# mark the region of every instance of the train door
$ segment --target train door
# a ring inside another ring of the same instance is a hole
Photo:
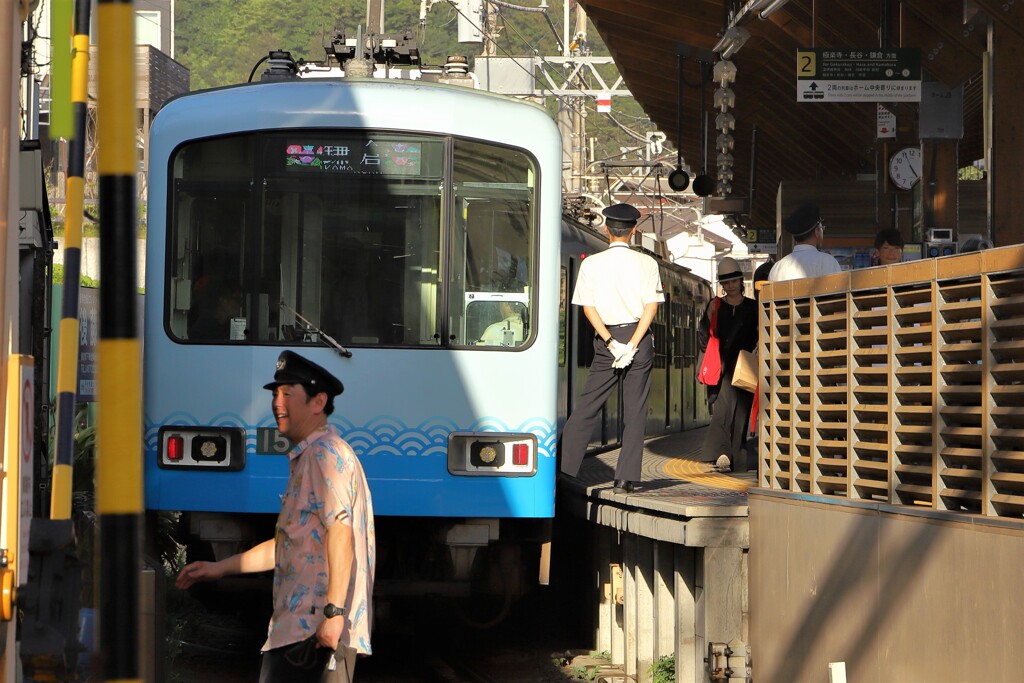
[[[579,259],[569,257],[563,261],[565,314],[565,357],[564,384],[560,379],[560,388],[563,392],[566,410],[561,416],[571,414],[586,383],[588,369],[594,357],[594,330],[579,306],[571,306],[571,297],[579,267]],[[588,450],[603,449],[617,445],[620,440],[621,414],[620,388],[613,392],[605,404],[588,446]]]
[[[694,314],[695,307],[692,296],[688,296],[686,302],[682,307],[682,327],[680,331],[681,343],[681,354],[682,376],[680,389],[682,406],[682,417],[683,429],[688,429],[694,426],[697,417],[695,399],[696,390],[695,386],[696,342],[696,318]]]
[[[659,306],[651,325],[654,337],[655,351],[650,379],[651,387],[648,403],[646,432],[648,436],[664,433],[667,425],[668,405],[670,393],[669,368],[668,357],[670,330],[668,323],[668,309],[671,299],[670,291],[665,291],[665,301]],[[662,276],[664,282],[666,274],[663,270]]]
[[[567,417],[574,393],[574,386],[571,380],[570,361],[575,355],[571,352],[574,336],[569,313],[568,290],[570,260],[563,256],[560,268],[559,289],[560,294],[559,305],[558,382],[557,408],[558,433],[560,433]]]
[[[674,284],[671,288],[673,295],[666,303],[668,307],[670,336],[668,340],[669,344],[668,351],[669,355],[668,380],[666,388],[666,402],[668,410],[666,424],[670,431],[680,431],[683,425],[682,410],[683,384],[683,341],[687,331],[684,327],[685,320],[683,316],[684,299],[682,289],[679,284]]]
[[[699,284],[694,284],[690,316],[692,324],[690,328],[691,352],[688,357],[688,362],[690,378],[686,385],[693,391],[693,399],[694,419],[691,427],[696,427],[708,424],[710,420],[710,413],[707,401],[706,388],[696,380],[696,364],[700,349],[698,345],[698,330],[701,318],[710,299],[710,292]]]

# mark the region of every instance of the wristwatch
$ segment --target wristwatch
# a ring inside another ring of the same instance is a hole
[[[610,334],[609,337],[606,339],[602,340],[606,345],[610,345],[611,341],[613,341],[613,338]]]
[[[343,607],[338,607],[331,603],[327,603],[323,609],[324,616],[329,619],[338,616],[344,616],[346,613],[346,609]]]

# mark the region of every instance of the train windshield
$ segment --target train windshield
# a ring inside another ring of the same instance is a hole
[[[347,346],[521,346],[531,337],[530,315],[535,237],[535,165],[525,153],[483,143],[410,134],[304,130],[253,133],[191,142],[179,148],[172,159],[169,213],[167,328],[176,340],[209,343],[319,344],[324,333]]]

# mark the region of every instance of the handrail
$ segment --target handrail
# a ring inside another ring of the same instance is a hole
[[[996,517],[1024,517],[1024,245],[847,272],[818,278],[768,284],[762,291],[760,316],[759,485],[763,488]]]

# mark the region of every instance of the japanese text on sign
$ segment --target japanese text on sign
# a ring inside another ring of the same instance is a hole
[[[920,54],[919,49],[830,50],[802,49],[797,51],[797,101],[802,102],[862,102],[921,101],[921,77]]]
[[[289,143],[286,147],[286,167],[290,170],[312,172],[341,173],[363,175],[416,175],[420,173],[422,150],[420,142],[406,142],[391,140],[380,142],[371,139],[367,140],[353,140],[348,143],[323,144]]]

